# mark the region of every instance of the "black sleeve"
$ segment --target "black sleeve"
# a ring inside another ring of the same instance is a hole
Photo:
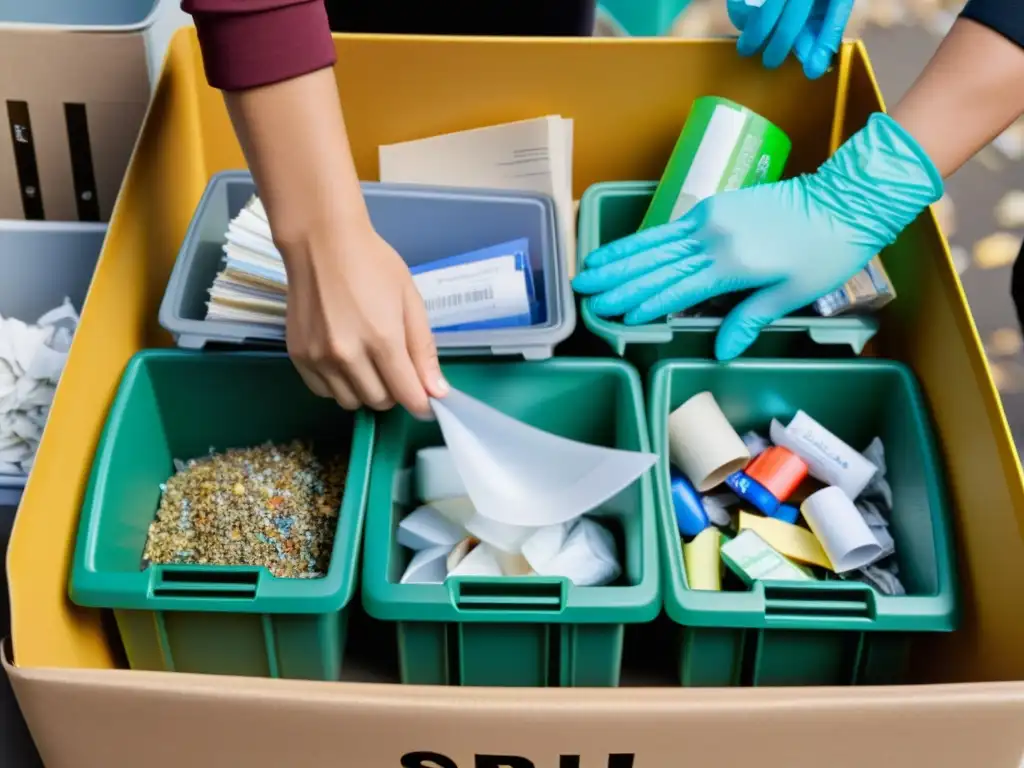
[[[1024,48],[1024,3],[1019,0],[969,0],[961,15],[965,18],[971,19],[999,33]]]

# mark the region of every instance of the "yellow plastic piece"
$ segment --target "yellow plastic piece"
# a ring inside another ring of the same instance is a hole
[[[787,557],[798,562],[834,570],[833,566],[814,534],[805,528],[772,518],[741,511],[739,517],[739,530],[753,530],[773,548]]]
[[[730,40],[454,38],[353,35],[334,39],[339,58],[335,68],[360,178],[376,179],[378,145],[552,113],[574,118],[574,197],[596,181],[658,178],[694,98],[709,92],[744,104],[785,130],[794,143],[788,173],[812,172],[836,146],[858,130],[883,104],[862,43],[844,43],[833,74],[808,82],[798,64],[766,71],[757,60],[738,57]],[[114,214],[84,313],[12,536],[8,560],[16,663],[23,667],[112,668],[116,658],[104,632],[99,611],[76,609],[67,598],[67,580],[80,506],[100,431],[124,366],[135,350],[170,343],[157,326],[157,308],[194,207],[213,172],[245,166],[220,94],[206,85],[195,31],[187,27],[175,36]],[[1019,592],[1006,585],[1024,583],[1024,482],[1016,453],[961,286],[932,213],[921,216],[883,256],[900,298],[885,311],[883,327],[869,352],[908,362],[922,383],[942,446],[956,521],[965,617],[957,633],[921,640],[913,655],[926,680],[1024,680],[1024,621]]]
[[[691,542],[683,544],[683,554],[686,571],[687,582],[690,589],[717,591],[721,591],[721,562],[720,549],[723,538],[717,528],[709,527],[696,536]]]

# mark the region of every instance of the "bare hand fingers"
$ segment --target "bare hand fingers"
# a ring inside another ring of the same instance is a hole
[[[433,333],[423,301],[414,284],[406,286],[404,297],[404,316],[407,347],[413,364],[428,395],[435,397],[443,397],[448,392],[448,386],[442,375]]]
[[[394,399],[412,413],[422,415],[430,411],[426,392],[411,359],[404,338],[397,341],[375,346],[371,354],[382,381]]]
[[[394,400],[384,383],[372,359],[365,349],[361,349],[359,353],[355,354],[340,356],[334,361],[335,376],[343,378],[352,389],[361,403],[374,410],[381,411],[387,410],[394,405]]]

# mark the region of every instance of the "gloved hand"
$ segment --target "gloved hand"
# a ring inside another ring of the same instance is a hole
[[[624,316],[626,325],[642,324],[691,307],[724,293],[756,289],[723,320],[716,342],[716,356],[723,361],[734,358],[747,349],[766,325],[842,286],[944,192],[940,174],[916,141],[889,116],[875,113],[863,129],[853,136],[815,173],[780,182],[721,193],[702,201],[678,221],[643,231],[596,249],[584,259],[584,269],[572,283],[577,292],[598,295],[588,300],[598,316]]]
[[[751,56],[762,50],[764,67],[773,68],[780,66],[792,51],[802,64],[807,77],[815,80],[827,71],[841,43],[844,30],[852,12],[854,0],[760,0],[760,6],[757,0],[727,0],[727,8],[731,21],[741,33],[737,44],[740,55]]]

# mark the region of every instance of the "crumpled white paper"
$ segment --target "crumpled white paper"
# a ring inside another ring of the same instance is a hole
[[[586,444],[548,433],[523,423],[453,388],[445,398],[432,400],[431,404],[454,463],[477,512],[489,520],[514,526],[537,527],[552,525],[575,519],[599,506],[635,481],[654,464],[657,458],[655,454],[620,450]]]
[[[395,482],[396,495],[407,496],[412,485],[422,504],[398,524],[397,542],[416,552],[402,578],[402,583],[441,583],[449,576],[563,576],[578,586],[597,586],[613,582],[622,572],[614,537],[603,525],[583,516],[620,493],[651,467],[657,458],[653,454],[610,449],[569,440],[526,425],[454,389],[444,399],[431,402],[447,446],[418,451],[414,478],[401,469]]]
[[[25,475],[30,471],[49,412],[79,318],[69,300],[65,299],[61,305],[45,314],[33,325],[14,318],[0,317],[0,475]]]
[[[523,544],[522,554],[534,572],[541,576],[558,576],[568,578],[575,586],[599,586],[609,584],[619,577],[621,569],[613,536],[606,528],[590,518],[585,518],[542,528]]]
[[[601,586],[615,581],[622,572],[614,537],[603,525],[587,517],[534,530],[522,545],[520,553],[513,554],[458,528],[429,505],[415,509],[399,525],[397,541],[415,552],[401,579],[402,584],[440,584],[449,576],[522,576],[530,574],[565,577],[577,586]]]
[[[856,501],[856,506],[882,548],[885,558],[872,565],[846,575],[850,578],[870,584],[885,595],[905,595],[905,589],[899,577],[898,564],[895,557],[895,542],[889,530],[889,521],[893,507],[893,492],[886,476],[887,466],[883,442],[877,436],[861,454],[876,467],[877,471]]]

